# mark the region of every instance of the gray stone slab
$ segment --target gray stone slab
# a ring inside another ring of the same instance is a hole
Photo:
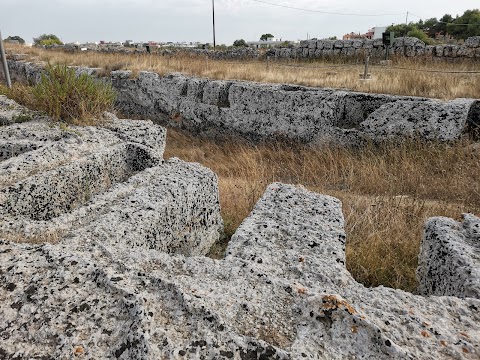
[[[446,295],[450,296],[480,298],[480,218],[470,214],[465,214],[461,223],[448,218],[439,217],[429,219],[426,223],[422,240],[417,275],[419,282],[419,293],[426,295]]]

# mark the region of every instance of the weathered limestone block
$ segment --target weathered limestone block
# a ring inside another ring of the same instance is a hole
[[[334,48],[336,49],[340,49],[344,47],[344,42],[341,40],[336,40],[334,43]]]
[[[442,45],[439,45],[435,46],[435,55],[439,57],[442,57],[444,53],[444,46]]]
[[[470,37],[466,39],[465,44],[465,46],[469,47],[474,48],[480,47],[480,36],[473,36],[475,37]]]
[[[466,213],[460,223],[448,218],[432,218],[426,223],[419,256],[419,266],[417,270],[417,275],[419,282],[419,293],[426,295],[442,295],[455,296],[463,298],[468,297],[480,299],[480,218]]]
[[[155,125],[150,121],[119,120],[113,114],[106,114],[104,127],[72,127],[64,129],[39,121],[0,127],[0,149],[2,156],[0,163],[0,237],[37,241],[46,240],[61,241],[64,237],[84,239],[92,236],[105,242],[121,243],[131,247],[136,246],[192,255],[205,254],[221,234],[222,228],[218,197],[217,178],[211,171],[197,165],[174,160],[164,163],[165,129]]]
[[[353,39],[353,44],[352,46],[357,49],[362,48],[364,44],[364,40],[362,39],[355,39],[354,41]]]
[[[309,40],[308,43],[308,48],[311,49],[315,50],[317,47],[317,40]]]
[[[478,113],[472,110],[479,106],[479,100],[471,99],[458,99],[446,102],[436,101],[433,100],[423,101],[419,98],[417,101],[399,100],[394,103],[383,105],[369,115],[364,122],[360,123],[359,130],[374,139],[394,138],[400,136],[415,136],[429,140],[452,141],[461,137],[467,130],[470,122],[477,122]]]
[[[454,297],[422,297],[383,287],[368,289],[357,283],[345,269],[345,236],[341,204],[337,199],[312,193],[304,189],[276,183],[271,185],[231,240],[225,260],[214,260],[203,257],[172,256],[155,250],[115,243],[103,242],[101,238],[67,238],[58,245],[31,245],[0,242],[0,300],[0,331],[2,335],[0,353],[4,357],[32,358],[37,357],[69,358],[79,355],[89,358],[213,358],[290,359],[313,358],[338,359],[351,358],[400,359],[413,358],[432,359],[455,358],[477,359],[480,340],[478,329],[480,300],[471,298],[462,300]]]
[[[373,44],[374,47],[383,47],[383,41],[380,37],[380,39],[374,39]]]
[[[332,50],[334,48],[336,41],[334,40],[324,40],[323,43],[324,49],[328,50]]]

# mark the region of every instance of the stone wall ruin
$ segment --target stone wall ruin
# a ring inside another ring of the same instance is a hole
[[[367,141],[381,141],[394,138],[406,138],[414,136],[426,140],[449,141],[457,140],[467,133],[476,133],[480,123],[480,99],[458,99],[447,101],[416,97],[373,94],[323,88],[312,88],[293,85],[265,84],[243,81],[226,81],[189,77],[179,74],[160,75],[150,72],[140,72],[137,78],[131,78],[131,71],[113,71],[109,79],[118,93],[117,106],[125,115],[149,118],[160,123],[185,128],[194,132],[201,132],[212,136],[225,135],[241,136],[253,141],[261,141],[266,139],[281,138],[312,144],[330,143],[357,146]],[[35,83],[43,70],[40,65],[22,61],[8,60],[13,80]],[[77,68],[78,73],[84,72],[93,75],[98,69]]]

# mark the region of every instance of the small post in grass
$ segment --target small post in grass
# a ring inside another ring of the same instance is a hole
[[[5,51],[1,34],[1,30],[0,33],[0,56],[2,60],[3,70],[8,88],[11,88],[12,86],[9,72],[8,65],[6,59]]]
[[[360,74],[360,80],[371,80],[371,74],[369,72],[369,56],[367,56],[365,60],[365,66],[364,73],[362,74]]]

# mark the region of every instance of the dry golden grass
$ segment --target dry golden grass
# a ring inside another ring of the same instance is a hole
[[[200,56],[177,55],[173,56],[162,56],[155,54],[127,54],[88,52],[71,53],[60,51],[49,51],[37,48],[31,48],[8,45],[9,53],[25,53],[39,61],[44,61],[53,63],[102,68],[104,73],[114,70],[125,69],[131,70],[136,74],[140,71],[148,70],[163,74],[176,72],[215,79],[228,79],[245,80],[270,83],[286,83],[317,87],[345,88],[365,92],[380,93],[450,99],[462,97],[480,98],[480,74],[452,74],[447,71],[480,71],[480,62],[471,60],[460,63],[436,62],[421,60],[412,60],[398,59],[394,61],[395,66],[401,66],[417,70],[438,70],[446,73],[431,73],[419,71],[397,70],[373,64],[370,69],[374,80],[369,82],[359,81],[359,73],[363,72],[363,64],[334,64],[325,61],[307,62],[282,61],[276,62],[270,61],[268,65],[265,61],[224,61],[208,59]]]
[[[457,218],[464,212],[480,213],[480,150],[475,144],[466,141],[455,145],[425,144],[413,142],[399,146],[387,145],[381,148],[370,147],[360,150],[333,148],[314,149],[277,143],[254,146],[236,141],[216,142],[198,138],[170,129],[168,134],[165,158],[175,156],[185,160],[199,162],[218,173],[222,212],[227,234],[231,235],[251,210],[269,183],[276,181],[303,185],[314,191],[338,197],[343,201],[343,209],[346,220],[347,242],[347,267],[359,281],[369,286],[383,285],[413,291],[416,287],[415,272],[423,223],[430,216],[447,216]]]

